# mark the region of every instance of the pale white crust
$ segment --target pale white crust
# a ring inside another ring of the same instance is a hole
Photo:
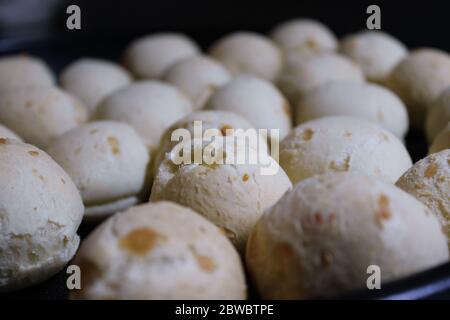
[[[114,213],[116,209],[125,209],[123,200],[133,197],[143,198],[146,187],[147,172],[150,156],[144,143],[133,128],[123,123],[108,121],[98,121],[89,123],[68,132],[60,137],[51,144],[47,150],[50,155],[67,171],[79,189],[86,207],[91,209],[86,211],[86,218],[95,218],[100,214]],[[124,201],[129,206],[135,203]]]
[[[0,95],[0,122],[4,124],[19,135],[27,142],[42,148],[44,148],[53,140],[64,133],[86,122],[88,117],[86,108],[76,99],[62,90],[55,87],[49,87],[38,86],[18,88],[9,90]]]
[[[54,77],[48,66],[41,59],[23,54],[21,55],[11,55],[0,58],[0,91],[4,91],[16,88],[31,86],[44,86],[51,87],[54,83]]]
[[[138,78],[156,79],[161,77],[168,68],[181,59],[194,56],[200,54],[200,50],[196,43],[191,39],[184,35],[179,33],[157,33],[141,37],[135,40],[126,48],[123,59],[125,66]]]
[[[384,87],[375,84],[339,81],[325,84],[309,92],[302,98],[296,106],[295,112],[296,118],[296,125],[314,119],[329,116],[352,116],[364,119],[379,125],[390,131],[402,140],[406,134],[408,129],[408,116],[406,107],[400,99],[391,91]]]
[[[231,75],[221,63],[211,58],[204,56],[185,58],[171,66],[165,73],[162,78],[165,81],[177,87],[188,95],[193,102],[194,110],[202,109],[209,98],[217,89],[226,83],[231,79]]]
[[[432,104],[446,88],[450,86],[450,56],[445,52],[435,49],[427,48],[415,49],[399,63],[390,74],[387,84],[390,88],[400,96],[408,108],[411,125],[418,129],[423,129],[427,111]]]
[[[383,84],[386,80],[393,69],[408,53],[407,47],[398,40],[385,32],[379,31],[369,31],[365,30],[357,33],[348,35],[343,38],[340,43],[340,52],[347,56],[359,65],[362,69],[367,79],[371,81]]]
[[[209,54],[223,63],[233,75],[243,74],[249,74],[271,81],[275,81],[281,71],[283,60],[281,50],[268,38],[262,35],[256,33],[244,31],[234,33],[230,34],[218,40],[209,50]]]
[[[249,239],[247,250],[247,266],[261,296],[267,299],[298,299],[322,297],[332,297],[352,290],[366,288],[368,276],[367,269],[370,265],[380,266],[382,284],[434,267],[449,260],[447,242],[437,219],[429,209],[409,194],[394,186],[383,182],[376,178],[354,173],[335,173],[310,178],[298,184],[292,192],[288,193],[264,214],[254,229]]]
[[[249,232],[261,215],[263,211],[275,203],[292,185],[286,174],[278,165],[275,160],[266,155],[265,160],[255,164],[250,163],[249,160],[242,164],[195,163],[175,165],[172,156],[179,153],[173,148],[160,165],[152,187],[151,201],[164,200],[175,202],[193,209],[224,230],[227,235],[240,252],[244,252],[245,246]],[[235,158],[248,153],[248,159],[257,155],[257,151],[250,147],[237,144],[235,152]],[[188,143],[193,155],[198,148],[204,152],[208,143],[199,139]],[[262,167],[268,167],[269,161],[271,165],[278,169],[272,174],[263,174]],[[224,159],[234,157],[225,152]]]
[[[440,152],[432,154],[414,164],[396,183],[397,186],[414,196],[432,210],[434,214],[438,217],[450,243],[450,148]]]
[[[217,90],[210,99],[206,106],[206,109],[227,111],[236,113],[242,116],[252,123],[258,129],[279,129],[279,140],[283,139],[291,130],[292,124],[290,105],[278,89],[271,83],[265,80],[249,75],[240,75],[235,78]],[[271,136],[269,131],[269,137]]]
[[[22,139],[15,133],[11,130],[5,126],[0,124],[0,138],[4,138],[13,139],[20,141],[22,141]]]
[[[82,58],[73,62],[64,69],[60,76],[60,82],[62,87],[70,93],[79,98],[88,108],[90,112],[93,112],[100,100],[117,89],[130,83],[132,79],[128,72],[121,66],[107,60],[92,58]]]
[[[412,164],[411,158],[402,142],[393,134],[382,128],[359,118],[332,116],[309,121],[295,128],[293,132],[280,143],[280,164],[288,175],[294,184],[313,175],[331,172],[342,172],[356,171],[376,176],[388,182],[394,183]]]
[[[0,291],[10,291],[33,285],[49,278],[63,268],[76,252],[79,242],[79,238],[76,232],[83,216],[84,208],[79,192],[71,179],[62,168],[43,151],[33,146],[11,139],[0,138],[0,197]]]
[[[149,149],[153,150],[158,146],[161,136],[166,129],[175,122],[188,114],[192,111],[192,103],[187,96],[174,86],[158,81],[148,80],[133,83],[123,88],[117,90],[101,101],[97,108],[95,118],[99,120],[109,120],[123,122],[128,124],[135,128],[144,140]]]
[[[305,94],[311,90],[329,82],[338,81],[347,81],[364,82],[364,76],[359,66],[344,56],[333,53],[322,53],[310,55],[299,54],[295,52],[287,52],[286,61],[277,83],[280,89],[289,100],[292,105],[297,104],[299,99]]]
[[[231,244],[218,228],[190,209],[168,202],[159,202],[137,206],[113,216],[93,231],[83,243],[74,261],[82,270],[82,290],[73,290],[71,299],[229,299],[246,299],[246,285],[242,265],[237,253]]]

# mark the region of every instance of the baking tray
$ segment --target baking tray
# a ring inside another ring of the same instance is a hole
[[[26,53],[38,56],[45,60],[57,75],[68,64],[78,58],[87,56],[105,58],[115,61],[119,61],[124,48],[129,41],[139,35],[115,36],[106,36],[78,35],[68,36],[66,32],[64,35],[16,37],[0,39],[0,56],[11,53]],[[343,296],[335,297],[341,299],[450,299],[450,262],[441,266],[386,284],[379,290],[362,290]],[[14,292],[0,294],[0,299],[28,299],[63,300],[68,298],[69,292],[66,286],[67,275],[65,269],[48,280],[35,286]],[[427,142],[422,132],[412,130],[408,134],[405,143],[415,163],[427,155]],[[208,31],[189,34],[205,49],[213,38],[218,38],[222,34],[214,34]],[[82,224],[78,232],[83,240],[95,226]],[[252,288],[250,288],[250,299],[257,299],[257,296]]]

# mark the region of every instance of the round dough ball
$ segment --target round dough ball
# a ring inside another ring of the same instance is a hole
[[[284,68],[278,80],[278,84],[280,89],[294,106],[296,103],[297,105],[299,98],[311,90],[329,82],[336,81],[347,81],[364,82],[364,77],[362,71],[355,63],[343,56],[332,53],[323,53],[310,56],[306,56],[302,54],[288,54]]]
[[[94,230],[83,243],[74,263],[78,265],[84,274],[82,278],[82,290],[73,290],[71,299],[156,299],[161,300],[178,299],[246,299],[246,284],[242,265],[238,255],[228,240],[218,228],[190,209],[168,202],[159,202],[134,207],[122,213],[115,215]]]
[[[445,128],[450,121],[450,88],[443,91],[439,98],[435,100],[428,110],[426,120],[426,132],[427,138],[429,143],[433,142],[434,138]]]
[[[226,83],[231,79],[231,75],[222,64],[212,59],[205,56],[198,56],[184,59],[176,63],[171,67],[167,71],[163,77],[163,80],[177,87],[188,95],[194,103],[194,110],[202,109],[209,98],[218,88]]]
[[[67,131],[80,125],[86,122],[88,116],[86,108],[76,99],[62,90],[55,87],[40,87],[27,87],[12,89],[5,92],[0,96],[0,122],[7,126],[18,134],[27,142],[42,148],[45,148],[54,139]]]
[[[200,50],[196,43],[185,35],[177,33],[158,33],[145,36],[133,41],[127,48],[124,55],[124,64],[137,78],[160,78],[168,68],[176,62],[182,59],[200,54]]]
[[[163,161],[166,153],[171,151],[174,146],[180,142],[177,140],[172,142],[172,133],[178,129],[185,129],[189,131],[192,139],[197,138],[202,138],[206,130],[215,129],[217,135],[222,135],[224,136],[235,133],[232,131],[239,129],[246,130],[251,129],[255,130],[253,126],[245,119],[239,115],[231,112],[216,110],[205,110],[201,111],[197,111],[189,114],[178,121],[165,131],[165,132],[162,136],[159,146],[152,162],[153,173],[156,173],[160,163]],[[201,132],[196,132],[196,121],[201,121]],[[199,134],[202,136],[195,136]]]
[[[234,75],[244,73],[251,74],[269,81],[275,81],[281,71],[283,60],[281,50],[268,38],[256,33],[250,32],[245,32],[241,31],[226,36],[218,40],[209,50],[209,54],[223,63],[230,71]]]
[[[4,138],[13,139],[20,141],[22,141],[22,139],[15,133],[8,128],[0,124],[0,138]]]
[[[225,147],[233,138],[223,138],[223,144],[214,149],[217,158],[213,158],[209,163],[203,159],[197,162],[177,164],[176,158],[181,151],[186,152],[185,147],[191,155],[197,152],[204,155],[208,149],[209,143],[198,139],[180,143],[168,153],[159,168],[154,182],[150,201],[166,200],[175,202],[193,209],[221,228],[241,253],[245,251],[245,245],[250,231],[265,210],[276,202],[292,185],[288,177],[275,160],[265,153],[261,153],[250,146],[236,142],[234,153]],[[235,160],[230,163],[221,160],[219,153],[223,158]],[[263,168],[273,167],[273,171],[265,172]],[[253,156],[259,161],[250,162]],[[243,155],[244,161],[237,161]],[[266,156],[261,160],[262,155]]]
[[[240,75],[235,78],[217,90],[210,99],[205,109],[229,111],[234,112],[241,115],[253,123],[257,129],[268,129],[268,137],[272,137],[270,130],[275,129],[279,129],[279,140],[283,139],[290,131],[292,127],[290,105],[276,87],[271,83],[265,80],[249,75]]]
[[[347,56],[360,66],[368,80],[380,83],[385,83],[389,75],[394,68],[408,53],[408,51],[404,44],[390,35],[381,31],[367,31],[367,30],[345,36],[341,41],[340,46],[340,52]]]
[[[91,58],[81,58],[72,63],[63,70],[60,78],[61,86],[70,93],[79,98],[88,108],[92,112],[100,101],[103,98],[117,89],[131,83],[131,78],[128,72],[121,66],[107,60]]]
[[[48,153],[63,167],[72,178],[80,191],[86,208],[85,217],[89,219],[98,219],[127,208],[137,203],[146,196],[146,174],[149,161],[149,154],[142,140],[133,128],[123,123],[108,121],[100,121],[86,124],[70,131],[56,139],[47,149]]]
[[[414,50],[394,68],[388,80],[387,85],[400,96],[408,108],[411,125],[418,129],[423,129],[424,124],[427,111],[429,107],[450,84],[450,56],[445,52],[436,49],[426,48]]]
[[[381,86],[375,84],[340,81],[325,84],[309,92],[301,98],[295,111],[296,117],[296,125],[314,119],[329,116],[339,115],[352,116],[364,119],[377,124],[392,132],[401,139],[404,137],[408,129],[408,116],[406,108],[402,101],[391,91]]]
[[[297,299],[327,297],[333,297],[353,290],[367,288],[368,266],[378,266],[381,273],[381,286],[390,281],[411,275],[446,262],[449,257],[447,243],[438,221],[429,209],[409,194],[394,186],[383,182],[375,178],[355,173],[331,173],[310,178],[298,184],[293,191],[286,194],[272,207],[265,213],[253,230],[248,242],[247,253],[247,266],[259,292],[264,299]]]
[[[49,278],[61,270],[74,255],[79,245],[79,238],[76,232],[82,220],[84,209],[80,194],[71,179],[62,168],[58,165],[43,151],[33,146],[11,139],[0,138],[0,200],[0,291],[9,291],[31,286]]]
[[[172,124],[192,111],[192,104],[188,97],[186,96],[174,86],[157,81],[140,81],[123,88],[115,91],[100,102],[97,109],[96,118],[104,120],[113,120],[127,123],[134,127],[142,137],[150,150],[154,149],[158,146],[160,138],[164,131]]]
[[[309,19],[294,19],[282,23],[278,25],[271,31],[270,36],[279,46],[285,50],[294,50],[303,53],[314,53],[335,51],[337,44],[337,40],[335,36],[329,28],[323,24],[321,22]]]
[[[435,153],[441,151],[445,149],[449,149],[450,147],[450,122],[448,122],[448,124],[436,137],[431,145],[429,149],[429,154]]]
[[[450,148],[438,153],[434,153],[419,161],[412,167],[397,181],[396,185],[402,189],[415,197],[433,211],[443,226],[449,243],[450,243]]]
[[[43,61],[38,58],[22,54],[20,55],[13,55],[5,56],[0,58],[0,91],[5,91],[10,89],[31,86],[52,86],[54,83],[54,77],[51,71],[44,61]]]
[[[295,128],[293,132],[283,140],[280,146],[280,164],[288,175],[294,184],[311,176],[331,172],[345,172],[354,171],[376,176],[383,180],[393,183],[412,165],[412,160],[405,147],[396,136],[380,127],[361,119],[349,117],[332,116],[309,121]]]

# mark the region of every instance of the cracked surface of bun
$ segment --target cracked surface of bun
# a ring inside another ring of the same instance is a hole
[[[381,269],[381,284],[419,272],[446,262],[449,256],[446,238],[437,219],[428,208],[412,196],[400,189],[373,177],[354,173],[331,173],[310,178],[296,185],[293,191],[286,194],[264,214],[252,232],[247,245],[247,266],[259,292],[265,299],[295,299],[325,297],[331,297],[353,290],[366,288],[369,275],[367,271],[369,266],[376,265]]]
[[[292,133],[283,140],[280,145],[280,164],[288,175],[294,184],[311,176],[331,172],[343,172],[356,171],[376,176],[388,182],[395,183],[404,172],[412,166],[412,160],[407,150],[401,141],[393,134],[383,128],[361,119],[341,116],[326,117],[306,122],[294,129]]]
[[[396,185],[414,196],[432,210],[439,219],[450,242],[450,148],[440,152],[432,154],[419,161],[399,178]]]
[[[71,179],[62,168],[43,151],[33,146],[14,140],[0,138],[0,200],[0,291],[10,291],[33,285],[49,278],[61,270],[72,257],[78,248],[79,238],[76,232],[83,216],[84,208],[79,192]]]
[[[274,204],[292,185],[286,174],[278,165],[275,160],[266,154],[264,160],[254,164],[248,160],[241,164],[231,164],[217,162],[207,163],[194,163],[177,165],[174,158],[178,153],[177,147],[182,146],[183,142],[166,154],[165,160],[161,163],[152,188],[151,201],[163,200],[172,201],[191,208],[199,213],[224,230],[230,239],[240,252],[244,251],[245,245],[249,232],[265,209]],[[224,149],[224,160],[242,156],[247,154],[249,159],[254,156],[258,156],[258,152],[248,146],[237,144],[233,155]],[[206,153],[209,144],[200,140],[185,143],[193,155],[197,151]],[[269,162],[277,170],[270,174],[264,174],[262,167],[268,167]],[[221,153],[220,147],[215,154]]]
[[[71,299],[246,299],[246,287],[242,264],[237,253],[229,241],[217,227],[190,209],[168,202],[156,202],[131,208],[110,218],[93,231],[83,243],[74,261],[85,275],[82,279],[82,290],[73,290]]]

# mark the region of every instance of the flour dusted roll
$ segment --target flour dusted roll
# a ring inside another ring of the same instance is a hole
[[[55,87],[34,86],[12,89],[7,91],[0,95],[0,122],[7,126],[19,135],[27,142],[42,148],[45,148],[51,141],[69,130],[81,125],[87,121],[87,111],[85,106],[64,91]]]
[[[216,92],[210,99],[205,109],[215,110],[230,111],[239,114],[247,119],[258,129],[267,129],[270,138],[270,130],[274,129],[278,130],[279,139],[283,139],[290,131],[292,126],[290,106],[288,102],[274,85],[269,82],[253,76],[246,75],[242,75],[236,77],[228,83],[220,88]]]
[[[204,161],[178,164],[175,160],[181,151],[177,147],[185,145],[187,150],[182,149],[184,153],[189,152],[193,154],[200,152],[207,155],[209,143],[198,139],[181,143],[172,149],[160,166],[152,187],[151,201],[164,200],[175,202],[193,209],[224,230],[227,235],[240,252],[244,251],[246,240],[251,229],[266,208],[274,204],[291,186],[289,179],[273,158],[244,144],[236,143],[234,151],[223,148],[233,137],[223,138],[224,145],[219,144],[214,154],[216,158],[211,159],[210,163]],[[266,174],[263,168],[272,167],[274,169]],[[235,159],[232,163],[225,162],[226,159]],[[242,162],[238,162],[239,157],[244,157]],[[254,156],[257,161],[251,163]]]
[[[388,77],[390,73],[395,67],[408,53],[407,47],[398,40],[385,32],[379,31],[367,31],[367,30],[345,36],[341,41],[340,46],[340,52],[347,56],[359,65],[362,69],[365,75],[368,80],[380,83],[384,83]]]
[[[33,146],[11,139],[0,138],[0,208],[0,291],[11,291],[36,284],[49,278],[61,270],[76,252],[79,244],[79,238],[76,232],[83,216],[84,208],[79,192],[71,179],[63,169],[43,151]]]
[[[131,78],[127,71],[119,65],[106,60],[93,58],[82,58],[73,62],[64,69],[60,77],[61,86],[66,90],[81,100],[88,108],[93,113],[100,100],[115,90],[128,84],[131,82]]]
[[[101,101],[97,109],[95,117],[100,120],[110,120],[124,122],[135,128],[144,140],[149,149],[153,150],[157,147],[162,134],[172,124],[192,111],[192,104],[189,98],[174,86],[158,81],[140,81],[129,85],[114,92]]]
[[[296,119],[296,123],[299,124],[314,119],[329,116],[337,116],[341,115],[362,118],[379,125],[390,131],[402,140],[408,129],[408,116],[406,108],[402,101],[391,91],[379,85],[365,83],[347,82],[343,81],[341,82],[333,82],[325,84],[307,93],[299,102],[295,109]]]
[[[194,110],[202,109],[209,98],[218,88],[226,83],[231,79],[231,75],[223,65],[213,59],[206,57],[199,56],[184,59],[176,63],[165,72],[163,79],[169,83],[177,87],[188,95],[193,102]]]
[[[90,234],[81,247],[73,263],[79,265],[83,274],[82,281],[82,289],[72,291],[72,299],[214,299],[246,299],[245,277],[239,256],[228,240],[218,228],[190,209],[168,202],[159,202],[134,207],[107,220]]]
[[[434,214],[438,217],[450,243],[450,148],[436,153],[432,154],[419,161],[404,174],[400,178],[396,183],[397,186],[414,196],[432,210]]]
[[[305,94],[311,90],[329,82],[340,81],[347,81],[364,82],[364,77],[362,71],[356,64],[344,56],[333,53],[323,53],[307,56],[293,52],[287,54],[286,62],[282,72],[277,82],[281,90],[293,105],[297,104],[299,99]]]
[[[334,51],[337,47],[337,40],[335,36],[329,28],[320,22],[310,19],[299,18],[280,23],[270,33],[271,38],[284,50],[293,50],[300,53],[313,54],[323,52],[329,52]]]
[[[68,132],[57,139],[48,147],[47,151],[70,175],[80,191],[86,208],[86,219],[91,220],[100,219],[131,206],[141,201],[148,193],[146,182],[147,174],[147,168],[149,164],[149,153],[144,143],[133,128],[126,124],[110,121],[99,121],[89,123]]]
[[[393,185],[385,183],[376,178],[356,173],[332,173],[313,177],[298,183],[294,190],[286,194],[263,215],[252,232],[247,247],[247,266],[259,293],[266,299],[298,299],[324,297],[331,297],[354,290],[367,288],[369,266],[378,266],[381,273],[381,287],[387,282],[411,275],[446,262],[449,256],[447,242],[437,219],[428,208],[412,196]]]
[[[180,142],[177,138],[172,142],[172,134],[178,129],[187,129],[192,139],[197,138],[201,138],[207,131],[211,134],[223,136],[232,135],[239,132],[236,130],[247,132],[247,130],[257,130],[246,119],[239,115],[232,112],[217,110],[204,110],[191,113],[179,120],[164,132],[154,157],[152,168],[155,174],[159,165],[163,160],[166,153],[171,151],[174,146]],[[201,125],[202,132],[196,131],[196,124]],[[260,142],[266,144],[261,138]],[[200,136],[196,137],[195,134],[200,134]]]
[[[234,33],[230,34],[218,40],[209,50],[209,54],[223,63],[230,71],[234,75],[245,73],[249,74],[271,81],[275,81],[281,71],[283,60],[281,50],[268,38],[262,35],[256,33],[244,31]]]
[[[32,86],[44,86],[51,87],[54,83],[54,77],[51,71],[44,61],[36,57],[22,54],[23,55],[11,55],[0,57],[0,92],[11,89],[16,88]]]
[[[169,67],[181,59],[194,56],[200,54],[200,50],[198,46],[193,40],[182,34],[166,32],[147,35],[133,41],[126,49],[124,55],[124,64],[137,78],[147,78],[151,79],[160,78]]]
[[[408,108],[411,124],[414,128],[423,129],[427,111],[433,103],[446,88],[450,86],[450,56],[445,52],[435,49],[427,48],[415,49],[397,65],[391,73],[388,80],[389,87],[400,96]]]
[[[322,118],[306,122],[295,128],[293,132],[283,140],[280,146],[280,164],[286,172],[294,184],[311,176],[331,172],[341,172],[356,171],[376,176],[393,184],[412,164],[411,158],[402,142],[395,135],[380,127],[361,119],[339,116]]]

